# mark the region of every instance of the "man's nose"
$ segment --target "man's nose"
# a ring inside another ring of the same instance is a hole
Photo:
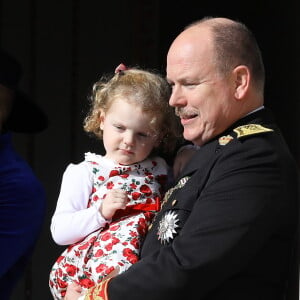
[[[183,106],[184,104],[184,97],[180,88],[178,87],[173,86],[172,92],[169,101],[169,105],[174,107]]]

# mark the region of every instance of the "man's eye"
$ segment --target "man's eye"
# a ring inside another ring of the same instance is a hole
[[[197,84],[195,83],[187,83],[186,82],[185,87],[189,88],[193,88],[196,87]]]

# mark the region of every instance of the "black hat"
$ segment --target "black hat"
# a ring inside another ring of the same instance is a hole
[[[18,61],[5,51],[0,49],[0,84],[14,91],[14,101],[12,109],[8,118],[3,125],[3,128],[10,131],[21,133],[36,133],[42,131],[47,128],[48,124],[48,119],[46,115],[40,107],[34,102],[24,93],[20,90],[18,86],[22,75],[22,69],[21,65]]]

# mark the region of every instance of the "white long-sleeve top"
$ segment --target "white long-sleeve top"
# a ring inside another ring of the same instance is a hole
[[[102,156],[90,153],[86,153],[86,159],[78,164],[69,164],[63,174],[61,186],[56,208],[52,218],[50,227],[52,236],[55,242],[60,245],[67,245],[78,242],[84,238],[89,234],[103,227],[110,221],[103,218],[99,211],[100,201],[95,202],[90,207],[88,204],[95,190],[95,166],[97,166],[101,173],[101,176],[97,173],[98,178],[102,177],[103,184],[98,182],[98,187],[106,190],[101,192],[100,196],[107,192],[107,188],[104,184],[112,180],[111,173],[112,170],[118,170],[122,167],[122,172],[127,172],[129,177],[115,176],[113,180],[119,180],[115,184],[120,184],[120,180],[125,183],[126,188],[129,184],[128,179],[137,178],[142,184],[144,181],[155,191],[154,195],[159,192],[157,190],[160,185],[156,186],[156,182],[149,183],[149,178],[154,175],[155,177],[162,176],[166,176],[167,172],[167,166],[164,160],[158,156],[154,158],[132,166],[121,166],[116,164]],[[134,190],[130,190],[130,194],[134,192]]]
[[[87,162],[84,161],[78,164],[69,164],[66,169],[63,175],[60,192],[57,203],[56,209],[52,218],[50,227],[53,239],[58,245],[68,245],[79,241],[92,232],[102,227],[104,227],[107,222],[98,211],[99,206],[94,206],[88,207],[88,203],[93,187],[93,175]]]

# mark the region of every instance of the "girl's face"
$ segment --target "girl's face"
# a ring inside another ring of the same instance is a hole
[[[159,145],[159,137],[149,125],[151,121],[152,117],[151,115],[142,111],[140,107],[121,98],[117,98],[113,102],[107,112],[101,112],[101,123],[100,127],[103,131],[103,141],[106,152],[105,158],[106,157],[119,164],[128,165],[141,161],[148,157],[148,156],[154,147]]]

